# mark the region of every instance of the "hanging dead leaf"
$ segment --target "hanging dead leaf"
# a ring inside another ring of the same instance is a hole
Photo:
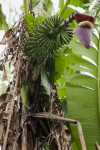
[[[7,75],[5,67],[4,66],[3,75],[3,81],[6,80],[7,80]]]
[[[0,62],[0,70],[3,71],[4,67],[4,59],[1,59]]]
[[[13,150],[19,150],[19,147],[16,141],[13,141]]]
[[[22,150],[27,150],[27,127],[25,127],[27,126],[23,127],[23,131],[22,142],[23,140],[22,145]]]
[[[6,103],[7,103],[7,97],[8,93],[5,93],[1,95],[0,98],[0,106]]]
[[[0,43],[1,44],[6,44],[7,40],[6,39],[10,34],[12,30],[13,29],[9,29],[4,35]]]
[[[2,136],[4,125],[4,123],[2,122],[0,122],[0,140],[2,140]]]
[[[40,147],[42,143],[40,141],[38,137],[36,137],[34,150],[38,150],[36,149],[40,150]]]
[[[4,65],[0,64],[0,70],[3,71],[4,67]]]

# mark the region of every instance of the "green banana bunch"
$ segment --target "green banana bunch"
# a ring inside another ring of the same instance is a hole
[[[66,21],[64,18],[59,17],[56,15],[53,16],[45,18],[45,20],[34,29],[33,33],[30,33],[32,34],[28,36],[24,45],[24,51],[26,55],[30,58],[33,58],[33,62],[34,61],[42,62],[47,56],[53,56],[56,51],[57,51],[59,47],[64,46],[62,45],[69,43],[73,36],[73,30],[69,28],[69,23],[73,21],[74,17],[74,15],[70,16]]]

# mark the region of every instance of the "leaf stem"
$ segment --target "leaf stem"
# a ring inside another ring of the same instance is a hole
[[[25,15],[28,13],[28,0],[23,0],[24,7],[24,11]]]
[[[99,110],[99,118],[100,116],[100,32],[99,34],[99,43],[98,56],[98,98]]]
[[[32,0],[30,0],[29,9],[31,12],[32,8]]]
[[[60,13],[61,18],[62,17],[67,7],[71,0],[66,0],[65,4],[62,9],[61,8],[59,15]]]

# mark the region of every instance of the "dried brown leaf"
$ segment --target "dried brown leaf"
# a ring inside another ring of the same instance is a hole
[[[7,103],[7,97],[8,93],[5,93],[1,95],[0,98],[0,106],[6,103]]]
[[[34,150],[40,150],[40,145],[42,144],[37,136],[35,140],[35,145]]]
[[[38,139],[36,137],[35,141],[35,145],[34,150],[37,150],[38,144]]]
[[[7,75],[5,67],[4,66],[3,75],[3,81],[6,80],[7,80]]]
[[[19,149],[18,145],[16,141],[13,141],[13,150],[19,150]]]
[[[28,150],[31,148],[33,150],[34,148],[33,136],[33,132],[31,127],[32,126],[28,124],[27,126],[28,130],[27,133],[28,131],[28,137],[31,137],[29,138],[28,139]]]
[[[28,150],[27,147],[27,127],[25,126],[24,125],[23,130],[22,143],[22,150]]]
[[[4,65],[0,64],[0,70],[3,71],[4,67]]]
[[[12,30],[13,29],[9,29],[4,35],[0,43],[1,44],[6,44],[7,40],[6,39],[10,34]]]
[[[4,59],[0,60],[0,70],[3,71],[4,67]]]
[[[17,54],[17,50],[13,55],[12,59],[11,60],[11,61],[14,65],[16,62]]]
[[[58,126],[56,130],[53,126],[53,129],[50,138],[49,136],[50,140],[50,144],[51,142],[52,144],[53,140],[56,140],[56,144],[58,148],[58,150],[71,150],[71,133],[69,129],[64,125],[63,124],[59,124],[59,128]]]
[[[0,122],[0,140],[2,140],[2,136],[4,125],[4,123],[2,122]]]

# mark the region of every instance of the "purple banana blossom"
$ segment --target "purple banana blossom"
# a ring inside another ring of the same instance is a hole
[[[77,26],[75,31],[76,35],[76,36],[80,42],[85,48],[89,49],[92,37],[92,28],[95,20],[94,17],[90,16],[91,15],[82,14],[77,12],[75,15],[75,19],[76,19],[78,25]]]

